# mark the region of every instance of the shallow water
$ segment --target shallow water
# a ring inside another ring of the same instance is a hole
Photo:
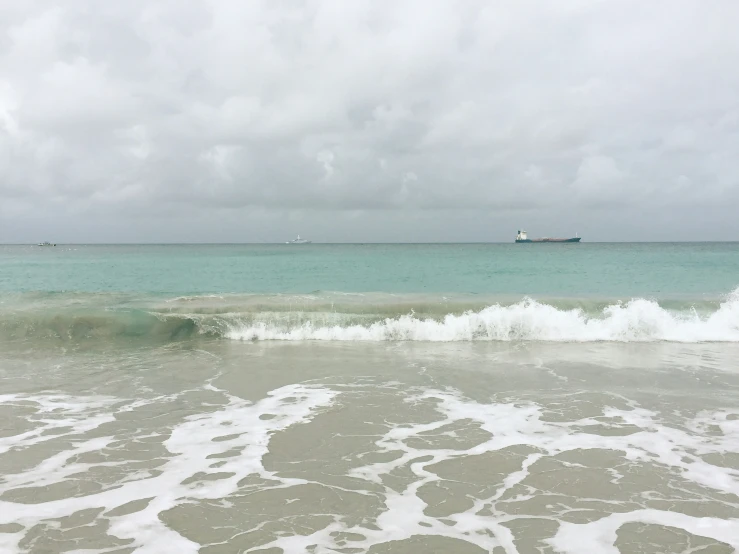
[[[3,436],[0,440],[0,551],[53,552],[438,552],[551,553],[733,552],[739,545],[739,366],[739,345],[483,343],[426,344],[246,343],[214,340],[192,348],[190,343],[151,348],[54,352],[6,351],[3,360]]]
[[[736,552],[739,541],[739,244],[585,245],[409,245],[0,247],[0,553],[355,553],[630,554],[653,553],[718,554]]]

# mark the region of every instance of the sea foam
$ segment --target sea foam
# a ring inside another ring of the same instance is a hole
[[[634,342],[668,341],[673,342],[739,342],[739,289],[731,293],[715,312],[700,315],[696,310],[674,311],[663,308],[656,301],[640,298],[607,306],[598,314],[589,314],[580,309],[565,310],[527,298],[515,304],[506,306],[498,304],[476,311],[469,311],[459,314],[448,314],[439,319],[421,318],[412,313],[367,324],[327,325],[308,319],[292,324],[281,322],[252,320],[247,323],[231,323],[225,333],[228,338],[242,340],[277,340],[292,341],[309,340],[332,341],[432,341],[441,342],[464,341],[543,341],[586,342],[601,341]]]

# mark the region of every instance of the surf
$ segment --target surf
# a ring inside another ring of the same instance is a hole
[[[739,342],[739,293],[738,289],[721,299],[696,301],[637,298],[626,301],[599,299],[542,299],[494,300],[469,296],[457,297],[404,296],[369,293],[349,297],[336,293],[316,293],[308,295],[231,295],[166,298],[74,294],[24,295],[5,298],[0,318],[0,342],[18,340],[49,344],[67,343],[118,342],[149,344],[209,339],[247,341],[355,341],[368,342],[401,341],[428,342],[517,341],[578,342]]]
[[[224,336],[235,340],[401,341],[446,342],[479,341],[636,342],[666,341],[671,342],[739,342],[739,291],[734,291],[713,313],[701,314],[693,308],[681,311],[664,309],[657,301],[639,298],[627,302],[608,305],[598,314],[590,314],[580,308],[562,309],[527,298],[511,305],[494,304],[477,311],[467,311],[461,314],[447,314],[439,319],[418,317],[412,313],[367,324],[333,325],[319,325],[310,320],[294,325],[257,321],[244,325],[233,325]]]

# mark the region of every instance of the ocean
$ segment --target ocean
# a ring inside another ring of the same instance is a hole
[[[739,243],[581,244],[92,245],[0,246],[0,553],[324,553],[582,554],[733,553],[739,544]]]

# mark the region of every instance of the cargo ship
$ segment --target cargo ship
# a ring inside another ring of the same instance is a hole
[[[575,243],[580,242],[581,238],[577,236],[573,238],[541,238],[529,239],[527,236],[527,232],[523,230],[519,230],[514,243],[538,243],[542,242],[569,243]]]
[[[297,238],[289,241],[286,241],[286,244],[311,244],[312,241],[304,239],[302,239],[298,234]]]

